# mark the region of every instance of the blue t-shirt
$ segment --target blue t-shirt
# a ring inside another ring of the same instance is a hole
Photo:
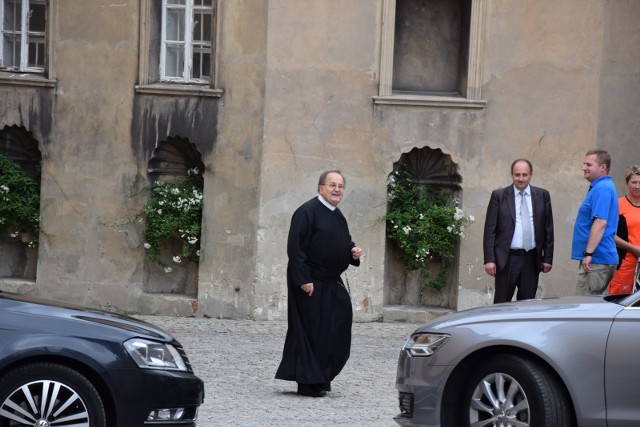
[[[594,252],[592,258],[592,264],[618,264],[618,255],[614,238],[617,230],[618,218],[618,198],[616,190],[610,176],[602,176],[591,183],[589,190],[579,209],[574,226],[571,258],[582,261],[594,218],[601,218],[607,221],[605,230],[601,240]]]

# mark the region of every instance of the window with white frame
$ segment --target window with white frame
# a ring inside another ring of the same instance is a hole
[[[46,0],[0,0],[0,70],[42,73],[45,69],[46,51]]]
[[[212,71],[212,43],[214,31],[213,19],[214,13],[213,0],[162,0],[162,19],[160,53],[160,81],[168,81],[188,83],[211,83]]]

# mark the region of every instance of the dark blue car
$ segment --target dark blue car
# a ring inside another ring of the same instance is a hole
[[[204,398],[204,383],[195,374],[181,345],[168,333],[152,325],[126,316],[0,291],[0,426],[195,426],[198,409]]]

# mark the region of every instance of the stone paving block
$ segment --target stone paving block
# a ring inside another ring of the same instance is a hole
[[[332,391],[324,398],[313,398],[297,396],[295,383],[275,379],[274,375],[280,360],[287,326],[284,321],[246,321],[160,316],[135,316],[170,331],[184,346],[196,373],[205,381],[205,401],[200,410],[198,427],[232,426],[356,426],[391,427],[396,425],[392,418],[398,413],[398,399],[395,387],[396,364],[400,348],[418,324],[412,323],[354,323],[351,356],[343,371],[332,383]]]

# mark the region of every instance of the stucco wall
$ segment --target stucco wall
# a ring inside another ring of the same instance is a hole
[[[221,7],[220,74],[220,85],[225,92],[220,104],[219,129],[215,149],[205,160],[207,171],[204,190],[203,247],[200,266],[199,303],[198,313],[217,317],[252,318],[256,288],[268,286],[256,279],[256,252],[260,210],[261,177],[259,172],[262,155],[267,47],[266,30],[268,23],[267,2],[255,0],[243,2],[223,2]]]
[[[327,168],[340,168],[347,177],[347,189],[341,207],[350,224],[352,237],[366,252],[360,268],[347,271],[357,321],[380,318],[395,276],[386,274],[384,224],[378,220],[386,211],[386,178],[401,155],[417,147],[440,149],[458,165],[462,181],[462,208],[477,219],[461,243],[455,306],[459,309],[491,303],[493,282],[484,272],[481,242],[486,206],[492,189],[510,184],[509,167],[514,158],[525,157],[534,162],[533,184],[551,190],[556,228],[556,253],[552,272],[540,277],[541,296],[573,294],[577,262],[569,260],[573,219],[588,186],[579,169],[586,150],[596,147],[608,148],[613,158],[612,174],[620,191],[624,191],[622,175],[625,164],[640,161],[637,146],[640,67],[639,32],[640,4],[633,0],[486,0],[480,82],[484,108],[383,105],[372,102],[378,94],[383,0],[260,0],[220,2],[218,57],[220,98],[156,96],[136,93],[140,55],[140,2],[132,0],[109,4],[69,0],[53,2],[55,22],[51,29],[54,89],[0,83],[0,126],[18,124],[34,134],[43,154],[42,193],[43,228],[54,238],[41,240],[36,286],[43,295],[132,312],[194,314],[219,317],[286,319],[286,240],[291,214],[301,203],[316,195],[317,176]],[[197,298],[144,294],[145,259],[140,225],[122,220],[140,208],[141,200],[129,198],[130,190],[147,184],[146,165],[156,144],[170,136],[181,136],[196,144],[206,164],[202,245]]]
[[[143,254],[135,250],[140,241],[131,226],[114,226],[127,214],[129,206],[128,193],[139,174],[131,144],[132,100],[131,91],[137,65],[137,9],[135,3],[86,8],[81,1],[52,2],[57,21],[50,35],[55,41],[52,53],[53,76],[57,81],[54,91],[53,125],[51,140],[44,153],[42,177],[42,227],[50,237],[42,239],[39,257],[38,284],[43,293],[64,300],[80,301],[95,306],[128,308],[132,297],[138,295]]]
[[[367,1],[342,2],[272,1],[270,7],[264,157],[262,165],[262,208],[258,266],[259,283],[272,282],[263,295],[256,293],[256,317],[283,318],[286,297],[284,248],[289,218],[296,206],[314,195],[317,177],[322,169],[339,167],[350,182],[341,207],[350,222],[353,238],[366,249],[364,265],[348,272],[357,316],[363,319],[375,318],[383,311],[385,289],[396,284],[383,282],[385,261],[384,228],[375,220],[385,212],[386,178],[401,155],[416,147],[440,148],[458,164],[463,178],[463,208],[476,218],[460,248],[458,309],[491,303],[493,280],[484,273],[481,242],[485,211],[491,190],[511,183],[509,167],[514,158],[527,157],[534,163],[533,184],[548,188],[552,194],[556,226],[556,252],[553,272],[540,277],[540,296],[554,296],[574,293],[576,262],[569,259],[574,216],[588,186],[579,169],[586,150],[600,146],[610,150],[614,159],[613,175],[620,189],[622,163],[632,157],[633,139],[628,128],[637,128],[632,118],[639,57],[630,40],[638,38],[632,26],[640,8],[628,2],[606,2],[598,1],[532,2],[488,1],[482,63],[482,97],[488,104],[480,110],[397,106],[372,106],[371,97],[377,95],[378,44],[371,34],[379,34],[381,4]],[[612,121],[625,124],[627,130],[616,129],[616,137],[606,136],[601,127]],[[631,90],[626,97],[601,92],[603,84]]]

